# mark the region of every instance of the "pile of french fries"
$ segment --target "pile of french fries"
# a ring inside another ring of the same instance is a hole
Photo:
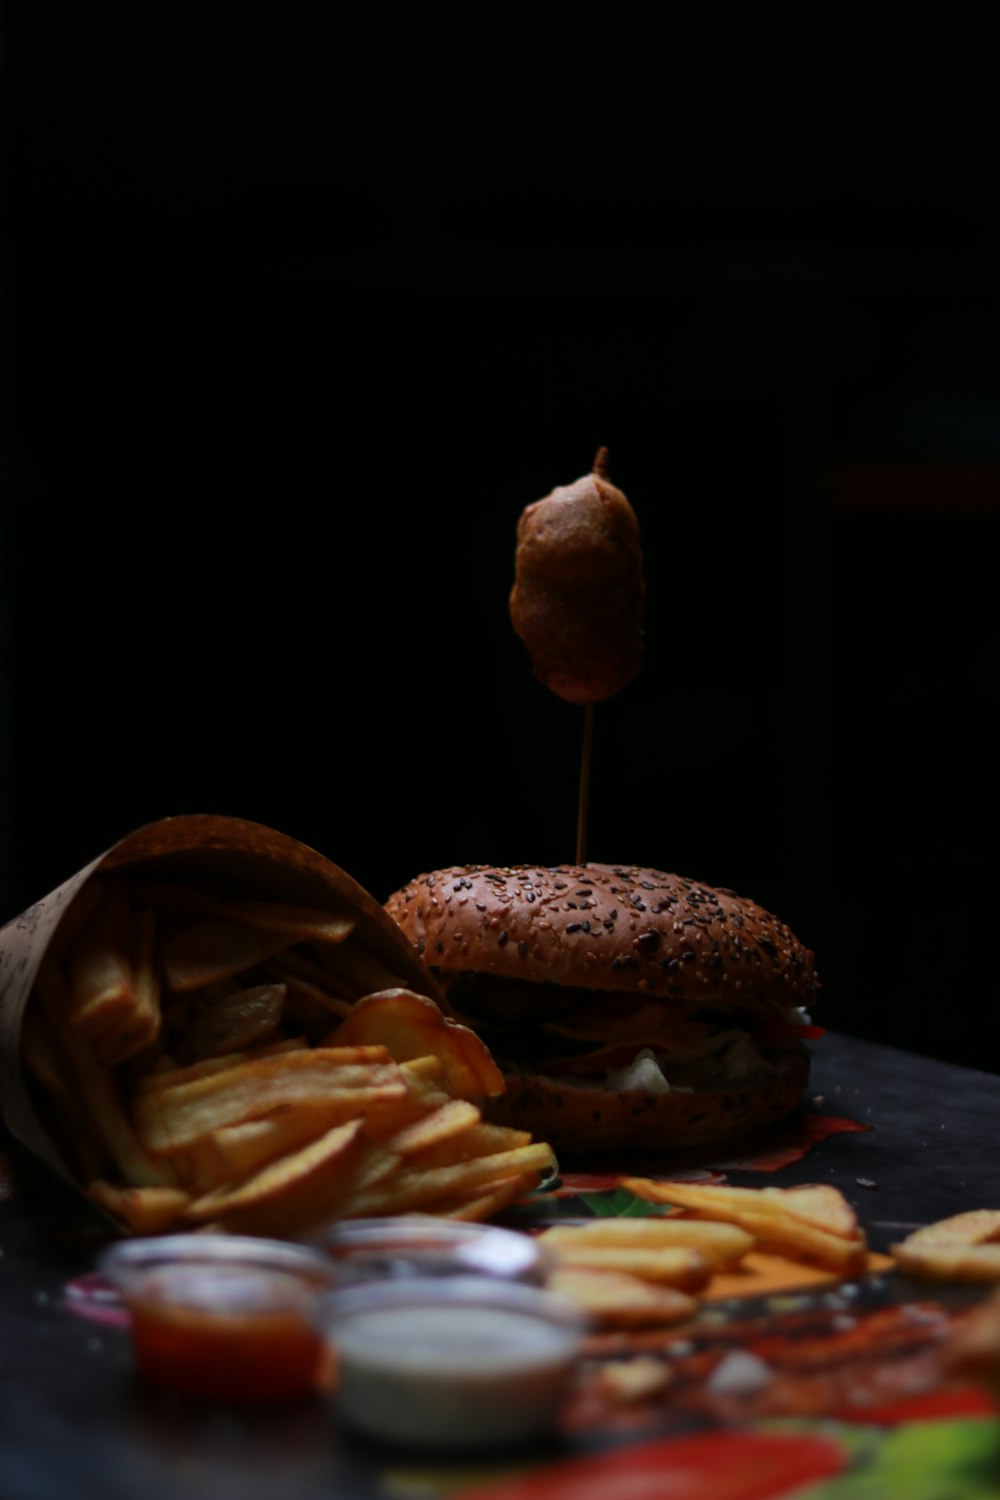
[[[613,1328],[651,1326],[687,1320],[697,1311],[699,1299],[718,1273],[737,1270],[752,1250],[816,1266],[843,1278],[860,1273],[867,1265],[867,1239],[850,1204],[834,1185],[816,1184],[787,1188],[752,1188],[623,1177],[620,1185],[651,1204],[672,1206],[678,1211],[662,1217],[597,1219],[580,1225],[555,1226],[539,1236],[554,1265],[547,1283],[585,1306],[598,1326]]]
[[[357,936],[351,914],[244,898],[205,886],[118,876],[92,878],[75,898],[44,957],[24,1020],[21,1052],[48,1126],[91,1198],[129,1233],[214,1230],[293,1238],[332,1219],[416,1211],[470,1220],[488,1219],[557,1171],[552,1149],[524,1132],[486,1123],[476,1101],[503,1090],[502,1076],[479,1037],[442,1014],[433,1000],[409,990]]]

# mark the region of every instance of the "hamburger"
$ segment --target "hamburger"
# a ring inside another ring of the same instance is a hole
[[[420,875],[390,896],[385,907],[436,977],[457,1017],[481,1034],[506,1078],[506,1092],[487,1106],[494,1121],[518,1126],[566,1151],[639,1146],[646,1150],[705,1144],[742,1135],[780,1120],[797,1106],[810,1074],[808,1042],[822,1033],[809,1014],[820,989],[812,954],[775,915],[733,892],[649,868],[588,863],[547,867],[456,866]]]

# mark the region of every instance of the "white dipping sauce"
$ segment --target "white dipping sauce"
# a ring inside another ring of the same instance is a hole
[[[361,1305],[333,1319],[329,1330],[338,1355],[340,1372],[339,1407],[344,1419],[370,1435],[407,1444],[466,1449],[523,1440],[550,1428],[566,1389],[583,1327],[575,1317],[546,1310],[549,1294],[538,1292],[536,1305],[491,1305],[488,1294],[482,1302],[454,1296],[439,1285],[437,1299],[400,1301],[395,1305]]]

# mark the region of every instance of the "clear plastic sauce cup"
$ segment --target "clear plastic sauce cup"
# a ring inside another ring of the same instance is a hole
[[[372,1438],[412,1447],[458,1450],[499,1447],[538,1438],[555,1428],[586,1329],[586,1319],[573,1303],[535,1286],[483,1277],[453,1277],[360,1282],[332,1293],[320,1303],[322,1325],[337,1357],[336,1407],[343,1422]]]
[[[301,1397],[322,1388],[329,1380],[329,1351],[317,1323],[318,1302],[334,1283],[337,1272],[329,1259],[307,1248],[276,1241],[206,1233],[119,1242],[105,1250],[98,1263],[99,1272],[117,1289],[130,1315],[136,1366],[145,1378],[185,1394],[214,1400],[264,1402]]]

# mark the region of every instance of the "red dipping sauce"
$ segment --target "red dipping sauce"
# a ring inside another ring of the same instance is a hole
[[[277,1242],[239,1237],[198,1235],[128,1242],[112,1247],[101,1260],[101,1271],[117,1287],[130,1314],[136,1367],[144,1378],[187,1395],[224,1402],[276,1402],[306,1396],[329,1385],[330,1369],[326,1343],[316,1325],[318,1299],[333,1283],[334,1272],[329,1262],[307,1250]]]

